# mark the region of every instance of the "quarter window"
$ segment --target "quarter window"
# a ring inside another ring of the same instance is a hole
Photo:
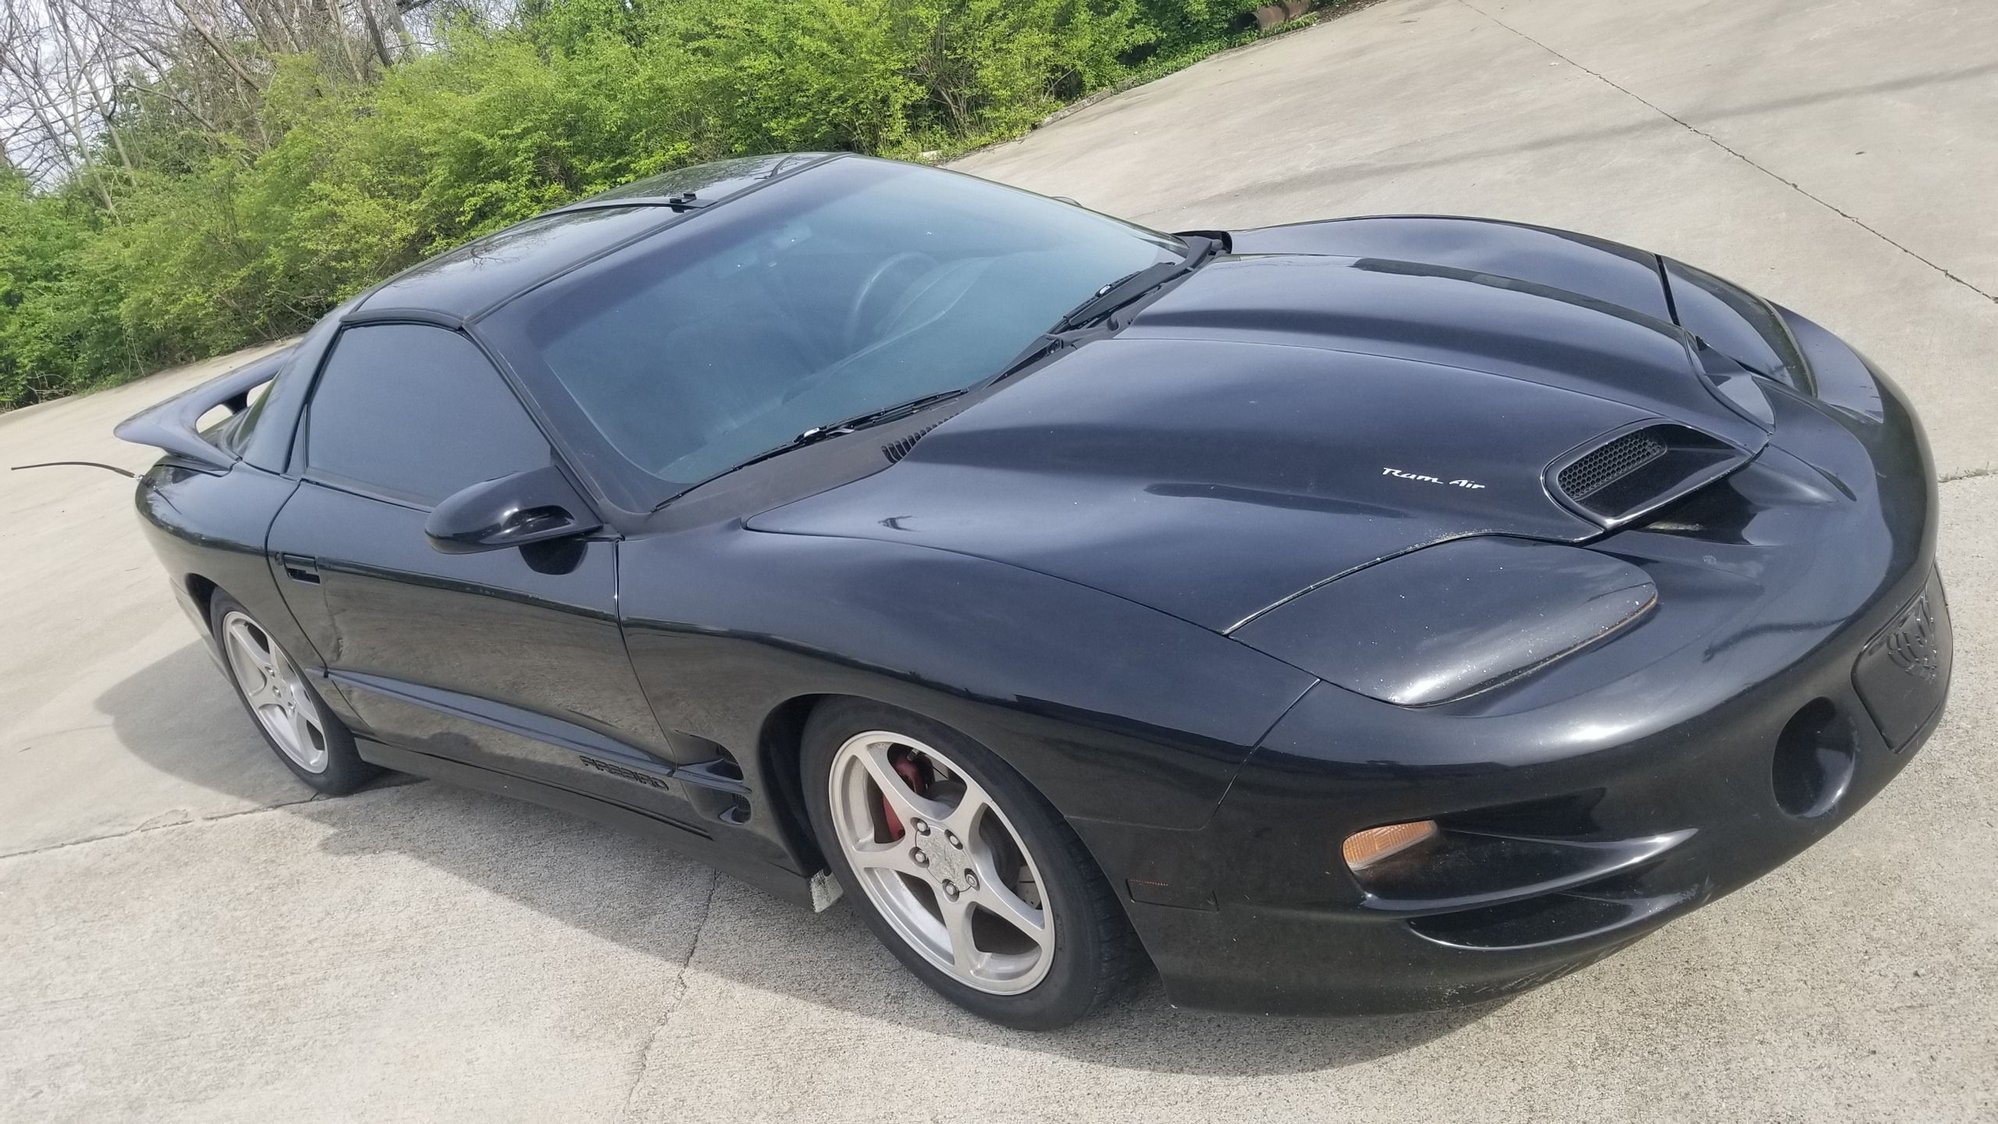
[[[458,332],[425,325],[393,324],[348,328],[341,334],[315,388],[307,415],[306,455],[310,477],[337,486],[347,486],[428,507],[469,484],[549,464],[548,442],[498,372],[475,345]]]

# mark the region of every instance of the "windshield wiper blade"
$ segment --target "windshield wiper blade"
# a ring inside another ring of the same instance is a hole
[[[896,420],[965,393],[966,389],[961,388],[931,394],[863,413],[825,425],[811,427],[782,444],[763,451],[735,465],[732,471],[808,445],[856,431],[863,428]]]
[[[807,429],[786,442],[758,453],[661,501],[653,510],[657,511],[686,491],[746,467],[830,438],[840,436],[871,426],[899,419],[931,406],[964,394],[970,388],[960,388],[923,396],[903,402],[869,411],[832,423]]]
[[[827,425],[813,427],[802,432],[782,448],[792,448],[901,418],[928,407],[964,394],[965,387],[926,395],[900,403],[865,412]]]
[[[1062,316],[1046,334],[1058,335],[1093,323],[1146,292],[1183,272],[1188,266],[1183,262],[1170,261],[1159,263],[1131,273],[1104,286],[1090,297]]]
[[[996,384],[1032,366],[1054,351],[1077,344],[1069,333],[1094,323],[1163,284],[1201,265],[1219,244],[1215,242],[1199,248],[1179,262],[1162,262],[1131,273],[1105,286],[1066,314],[1051,328],[1038,336],[996,373],[986,379],[984,385]]]
[[[1033,365],[1055,350],[1072,345],[1072,341],[1054,333],[1043,333],[999,370],[984,381],[980,386],[989,386],[1003,381]]]
[[[1180,260],[1159,262],[1128,274],[1098,289],[1094,294],[1062,316],[1045,335],[1056,336],[1093,323],[1164,284],[1200,266],[1220,248],[1220,241],[1208,239],[1190,240],[1190,251]]]

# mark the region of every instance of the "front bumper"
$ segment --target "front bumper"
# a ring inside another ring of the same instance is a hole
[[[1367,1013],[1456,1005],[1513,993],[1561,976],[1768,872],[1831,831],[1899,773],[1939,721],[1951,671],[1948,609],[1934,565],[1935,485],[1921,430],[1891,385],[1832,337],[1799,318],[1793,325],[1817,373],[1818,395],[1777,394],[1778,426],[1770,447],[1753,465],[1641,526],[1592,544],[1645,569],[1659,587],[1659,608],[1640,624],[1585,653],[1468,700],[1426,708],[1395,707],[1320,683],[1265,736],[1204,829],[1171,834],[1085,820],[1076,826],[1120,885],[1132,920],[1177,1004],[1270,1012]],[[1442,838],[1382,863],[1361,883],[1339,856],[1344,836],[1378,824],[1435,818]]]

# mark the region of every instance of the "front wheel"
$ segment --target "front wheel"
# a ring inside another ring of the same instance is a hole
[[[838,879],[875,933],[920,979],[950,1000],[984,1018],[1022,1029],[1051,1029],[1077,1021],[1116,994],[1142,962],[1134,937],[1111,890],[1074,833],[1046,801],[991,752],[945,726],[878,704],[843,699],[819,707],[806,726],[802,761],[813,827]]]
[[[329,795],[343,795],[355,791],[381,771],[359,757],[350,731],[330,709],[284,649],[240,603],[218,591],[211,604],[210,621],[233,687],[271,749],[297,777],[316,790]]]

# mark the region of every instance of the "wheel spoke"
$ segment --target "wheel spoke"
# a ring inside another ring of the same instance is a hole
[[[984,790],[968,777],[959,777],[964,789],[962,797],[942,820],[942,825],[953,832],[966,843],[982,853],[984,846],[977,842],[980,838],[981,823],[987,812],[992,810],[994,806]]]
[[[957,971],[964,975],[972,974],[977,964],[979,952],[974,942],[971,921],[972,899],[967,895],[961,895],[953,900],[939,893],[937,900],[951,948],[952,957]]]
[[[257,667],[267,673],[275,674],[277,669],[264,640],[260,639],[245,619],[235,619],[228,626],[228,632],[238,651]]]
[[[948,806],[929,799],[914,792],[893,766],[888,756],[891,743],[878,742],[866,745],[858,756],[882,794],[904,824],[915,818],[941,822],[952,812]]]
[[[980,884],[974,895],[977,905],[1019,931],[1045,949],[1049,942],[1044,912],[1030,906],[1008,887],[981,874]]]
[[[926,877],[927,871],[913,860],[911,848],[904,839],[884,844],[868,840],[854,842],[848,850],[853,865],[860,869],[876,869],[921,878]]]
[[[965,796],[946,823],[969,848],[980,883],[973,895],[978,905],[1044,947],[1048,944],[1045,913],[1022,899],[1011,887],[1012,878],[1000,869],[1000,855],[996,853],[988,831],[1003,835],[1014,855],[1024,855],[1024,850],[985,792],[967,779]],[[1010,854],[1005,860],[1010,866],[1019,861]]]
[[[318,732],[323,739],[323,732],[317,730],[313,717],[303,706],[292,712],[290,716],[291,727],[297,742],[298,756],[302,765],[309,765],[321,751],[321,742],[313,736]]]
[[[253,710],[282,705],[280,696],[269,680],[260,677],[253,685],[246,685],[244,692],[245,698]]]
[[[279,700],[272,692],[272,675],[267,656],[256,640],[254,633],[242,618],[230,619],[225,628],[225,646],[228,666],[240,690],[253,706],[276,704]]]

